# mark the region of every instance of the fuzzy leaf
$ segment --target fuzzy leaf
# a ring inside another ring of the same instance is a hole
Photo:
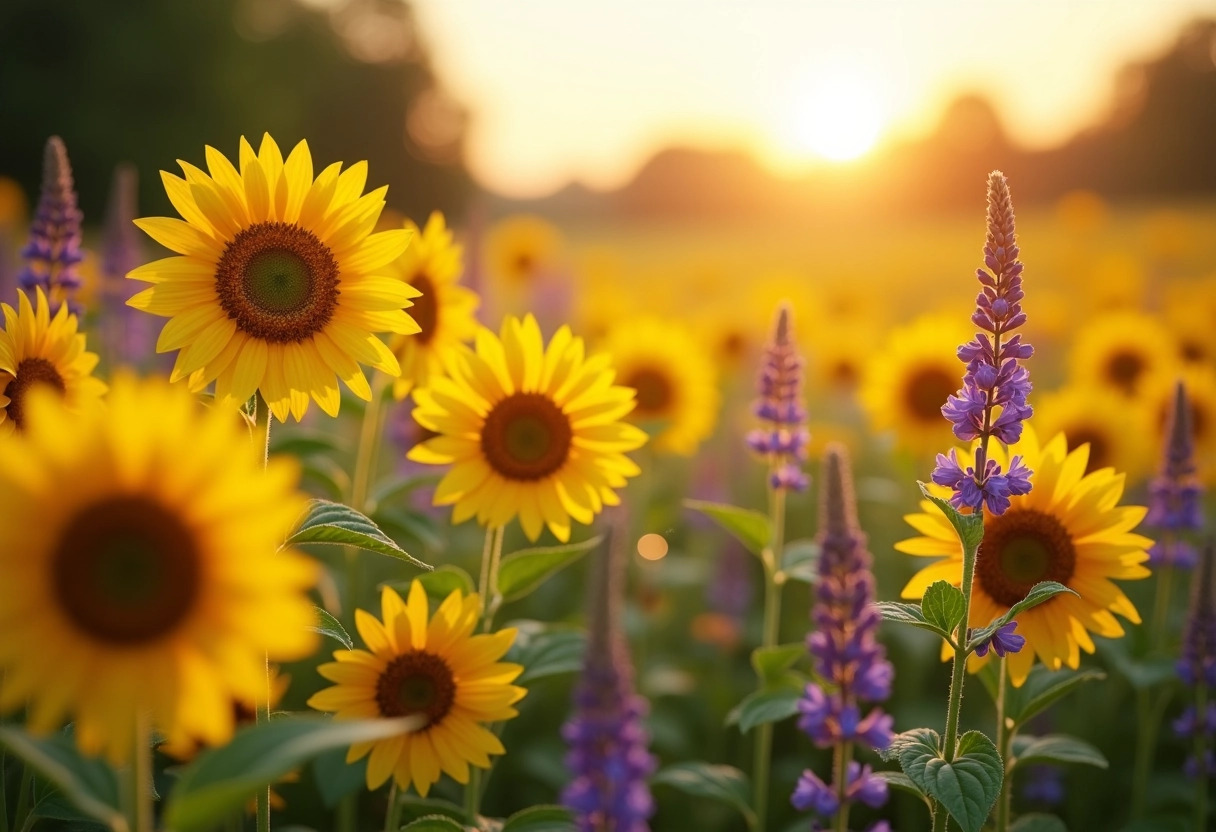
[[[1031,763],[1053,763],[1089,765],[1104,769],[1109,767],[1108,761],[1097,748],[1077,738],[1066,735],[1055,734],[1039,737],[1019,736],[1014,738],[1013,753],[1019,765]]]
[[[750,803],[750,785],[747,776],[738,769],[724,765],[714,765],[702,762],[676,763],[663,769],[652,777],[651,784],[665,784],[694,797],[710,799],[734,807],[743,815],[749,828],[755,830],[758,822]]]
[[[751,655],[751,663],[763,685],[768,686],[777,683],[796,662],[807,655],[807,650],[804,642],[795,642],[786,644],[756,648]]]
[[[501,832],[577,832],[578,828],[574,822],[571,811],[563,806],[549,805],[537,805],[519,811],[507,818],[503,824]]]
[[[960,589],[943,580],[934,583],[926,589],[921,604],[921,611],[925,620],[949,634],[956,631],[964,613],[965,599]]]
[[[954,760],[947,762],[938,750],[939,738],[936,731],[922,727],[896,736],[886,756],[895,755],[905,773],[922,792],[939,802],[965,832],[979,832],[999,794],[1004,772],[1000,755],[990,739],[978,731],[970,731],[960,736]]]
[[[1050,671],[1041,665],[1036,664],[1032,669],[1028,678],[1021,688],[1009,687],[1006,692],[1007,715],[1020,725],[1037,715],[1086,682],[1105,680],[1106,674],[1097,670],[1070,671],[1072,670]]]
[[[969,514],[962,514],[950,504],[948,500],[938,497],[931,493],[927,485],[921,481],[917,483],[924,497],[929,500],[943,512],[957,533],[964,548],[967,552],[973,552],[977,550],[983,538],[984,528],[982,511]]]
[[[952,639],[949,633],[925,618],[920,606],[912,604],[897,602],[877,602],[876,606],[884,620],[908,625],[929,631],[945,639]]]
[[[338,641],[348,650],[354,649],[353,641],[342,625],[332,614],[320,607],[314,607],[319,624],[308,629]]]
[[[925,795],[909,777],[901,771],[877,771],[873,774],[881,779],[886,781],[889,787],[915,796],[928,803],[928,799]]]
[[[309,543],[346,545],[390,556],[427,570],[433,568],[411,556],[380,530],[372,520],[348,506],[324,500],[313,500],[301,524],[286,541],[287,546]]]
[[[736,708],[731,711],[727,719],[727,724],[738,723],[741,732],[746,733],[758,725],[782,721],[798,713],[798,702],[801,696],[801,685],[785,685],[784,686],[762,689],[754,692],[745,697]]]
[[[772,536],[771,523],[767,516],[758,512],[730,505],[697,500],[684,500],[684,506],[704,514],[730,533],[754,554],[759,556],[769,544]]]
[[[1055,581],[1043,581],[1034,585],[1023,599],[1014,604],[1008,611],[996,619],[990,624],[974,633],[968,646],[968,650],[972,651],[981,644],[990,639],[996,631],[1010,622],[1019,614],[1041,604],[1062,593],[1078,594],[1075,591]]]
[[[581,630],[551,625],[536,621],[516,621],[510,625],[518,628],[517,638],[503,660],[524,666],[524,672],[515,680],[515,684],[524,685],[546,677],[577,672],[581,669],[586,648],[586,636]]]
[[[505,601],[518,600],[529,595],[556,573],[575,562],[602,542],[602,537],[598,536],[588,540],[559,546],[530,548],[509,554],[502,558],[499,570],[498,581],[499,590]]]

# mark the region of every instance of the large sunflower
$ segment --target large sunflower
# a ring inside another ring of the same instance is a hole
[[[356,613],[356,626],[368,650],[340,650],[333,653],[336,661],[319,666],[321,675],[337,684],[310,697],[310,707],[336,713],[336,719],[374,719],[425,714],[428,725],[414,733],[352,745],[346,759],[350,763],[370,754],[367,770],[368,789],[377,789],[392,776],[400,789],[413,785],[424,798],[443,771],[463,785],[469,782],[469,765],[490,768],[489,756],[505,753],[502,743],[485,725],[517,716],[514,706],[527,692],[511,683],[524,669],[519,665],[499,661],[515,639],[515,629],[505,629],[493,634],[472,635],[481,613],[481,598],[454,590],[428,620],[428,597],[420,582],[412,582],[407,603],[388,586],[382,591],[382,621],[360,609]]]
[[[133,270],[127,277],[155,284],[131,298],[129,305],[170,319],[158,337],[157,352],[179,350],[171,380],[187,379],[195,391],[215,381],[217,398],[228,404],[241,403],[259,390],[279,421],[302,418],[312,397],[327,414],[336,415],[341,402],[335,374],[359,397],[370,400],[371,392],[359,362],[398,376],[398,360],[373,332],[414,333],[420,329],[404,310],[418,291],[389,274],[389,265],[405,251],[411,232],[401,229],[372,233],[383,206],[387,186],[362,195],[368,166],[362,161],[341,172],[341,163],[330,164],[315,177],[307,142],[300,141],[285,161],[273,139],[266,134],[257,155],[242,137],[238,170],[218,150],[205,148],[209,173],[183,161],[184,179],[162,171],[167,195],[184,220],[156,217],[135,221],[152,238],[180,256],[158,260]]]
[[[18,290],[18,306],[16,310],[8,304],[2,304],[5,326],[0,335],[0,436],[26,427],[26,396],[33,387],[42,386],[62,394],[65,406],[73,413],[79,413],[96,405],[106,390],[106,385],[91,375],[98,362],[98,355],[85,350],[86,336],[77,332],[77,317],[69,312],[66,304],[61,304],[57,313],[51,317],[48,301],[41,288],[37,288],[35,305],[31,304],[25,292]]]
[[[641,430],[618,421],[634,408],[634,390],[614,385],[610,357],[605,354],[584,358],[584,342],[562,326],[545,348],[537,321],[530,315],[521,320],[508,316],[499,337],[484,327],[476,334],[476,353],[466,349],[450,364],[451,377],[436,377],[429,388],[414,390],[416,422],[439,435],[414,446],[407,455],[416,462],[453,466],[436,488],[435,504],[454,505],[453,520],[458,523],[476,515],[480,524],[500,527],[518,515],[525,534],[534,541],[546,525],[559,540],[569,540],[571,518],[588,525],[604,505],[619,504],[615,490],[641,471],[624,453],[640,447],[647,439]]]
[[[293,462],[272,458],[266,472],[229,412],[200,409],[188,390],[120,375],[104,409],[72,415],[46,396],[31,401],[34,411],[26,430],[0,438],[0,526],[8,536],[0,552],[0,629],[33,637],[0,639],[0,709],[10,710],[27,703],[29,727],[38,733],[54,730],[70,717],[79,746],[88,754],[104,753],[117,763],[129,757],[137,715],[147,713],[161,734],[194,737],[209,745],[226,742],[233,732],[233,700],[256,701],[265,694],[265,661],[302,659],[315,647],[314,614],[305,592],[316,579],[316,563],[280,545],[307,503],[294,486],[299,470]]]
[[[613,357],[620,383],[637,391],[637,406],[629,417],[632,422],[654,429],[653,446],[657,452],[692,456],[700,443],[712,434],[716,423],[720,402],[716,370],[704,343],[677,321],[642,318],[623,322],[609,333],[604,347]]]
[[[985,535],[977,559],[969,625],[982,628],[1022,598],[1036,582],[1056,580],[1079,594],[1062,594],[1017,616],[1019,633],[1027,639],[1026,649],[1009,656],[1009,672],[1016,687],[1024,683],[1036,655],[1048,668],[1079,667],[1079,650],[1091,653],[1095,650],[1090,634],[1112,638],[1125,634],[1114,613],[1139,624],[1138,611],[1112,580],[1140,579],[1150,575],[1144,564],[1153,541],[1131,532],[1146,516],[1145,507],[1117,505],[1124,489],[1124,476],[1108,468],[1085,474],[1088,446],[1068,452],[1064,434],[1058,434],[1043,447],[1029,426],[1014,450],[1034,472],[1032,492],[1011,498],[1011,508],[999,517],[985,513]],[[896,543],[896,549],[910,555],[945,558],[917,572],[902,592],[904,598],[920,598],[928,586],[941,579],[959,586],[962,570],[960,543],[945,515],[927,499],[921,503],[922,512],[904,517],[922,536]],[[989,448],[991,456],[1006,469],[1010,452],[995,443]],[[969,666],[974,671],[989,659],[972,656]],[[934,485],[929,487],[940,496],[949,497],[949,489]]]
[[[389,272],[420,292],[410,312],[421,329],[414,335],[401,335],[393,339],[392,346],[401,366],[401,375],[394,383],[393,392],[396,399],[401,400],[416,386],[426,386],[433,374],[442,373],[445,354],[473,338],[478,328],[475,313],[480,301],[476,293],[458,283],[463,270],[461,246],[456,245],[441,213],[433,212],[425,228],[401,257],[391,265]],[[406,228],[412,232],[418,232],[417,226],[407,219]]]
[[[1108,388],[1091,384],[1069,386],[1035,398],[1035,425],[1048,437],[1062,432],[1068,439],[1069,449],[1089,445],[1087,472],[1111,466],[1134,481],[1152,467],[1155,448],[1151,443],[1152,431],[1142,408],[1129,406],[1125,399]]]
[[[1128,398],[1136,398],[1150,379],[1172,375],[1177,367],[1179,349],[1174,337],[1157,318],[1135,312],[1116,312],[1094,319],[1078,332],[1070,352],[1070,374],[1077,383],[1095,383],[1106,387]]]

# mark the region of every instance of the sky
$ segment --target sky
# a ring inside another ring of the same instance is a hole
[[[1013,138],[1029,146],[1050,146],[1102,117],[1111,100],[1116,71],[1130,60],[1153,58],[1171,44],[1183,22],[1202,13],[1216,14],[1211,0],[723,0],[413,0],[441,84],[471,112],[467,159],[476,179],[490,189],[515,197],[542,196],[574,180],[603,189],[625,183],[656,150],[676,144],[710,149],[745,148],[777,172],[795,173],[813,165],[846,164],[887,140],[929,131],[948,102],[962,92],[982,92],[993,98]]]

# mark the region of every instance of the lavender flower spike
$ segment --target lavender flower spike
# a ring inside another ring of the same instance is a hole
[[[595,577],[589,584],[589,641],[583,672],[574,692],[575,714],[562,728],[569,750],[565,761],[575,777],[562,793],[562,803],[573,811],[579,832],[649,832],[648,820],[655,808],[647,782],[656,764],[648,749],[648,735],[642,722],[648,709],[646,700],[634,692],[632,667],[619,624],[619,608],[623,577],[623,553],[610,542],[598,554]]]
[[[747,443],[752,450],[767,457],[771,463],[770,487],[802,492],[810,482],[799,464],[805,458],[809,434],[806,427],[807,415],[802,402],[803,362],[792,336],[792,311],[787,301],[778,306],[771,341],[766,345],[758,381],[760,396],[754,407],[754,414],[764,423],[763,427],[748,434]]]
[[[78,208],[70,164],[63,141],[57,136],[52,136],[46,144],[39,202],[31,224],[29,240],[22,253],[26,263],[18,278],[19,286],[31,294],[36,287],[41,287],[50,299],[52,315],[66,301],[71,312],[79,315],[81,310],[73,298],[81,283],[77,267],[84,257],[81,248],[81,228],[82,214]]]
[[[153,317],[131,308],[125,303],[139,288],[126,279],[126,274],[146,262],[141,239],[134,222],[138,214],[138,176],[136,168],[130,164],[121,164],[115,169],[105,215],[100,247],[102,316],[101,320],[102,336],[110,365],[136,363],[153,354],[156,337],[153,327]]]
[[[1192,568],[1198,557],[1193,546],[1178,536],[1179,532],[1196,531],[1203,527],[1202,488],[1196,474],[1191,411],[1184,383],[1179,380],[1167,425],[1167,440],[1159,473],[1150,484],[1149,510],[1145,523],[1162,531],[1161,539],[1150,549],[1150,564]]]
[[[938,456],[933,481],[953,488],[952,505],[978,510],[985,505],[992,514],[1001,515],[1009,508],[1009,496],[1029,493],[1031,472],[1015,455],[1007,472],[986,456],[989,438],[1010,446],[1021,438],[1022,424],[1033,412],[1026,400],[1031,389],[1028,371],[1019,363],[1032,355],[1034,349],[1012,333],[1027,319],[1021,308],[1023,267],[1018,258],[1013,207],[1007,181],[1001,172],[993,171],[988,180],[987,238],[984,250],[985,268],[976,270],[981,288],[971,320],[980,330],[971,341],[959,348],[958,355],[966,366],[963,385],[942,408],[942,413],[952,424],[955,436],[966,441],[977,441],[974,465],[964,465],[954,453]]]
[[[1181,655],[1177,668],[1180,677],[1187,686],[1200,690],[1216,687],[1216,586],[1213,582],[1216,570],[1216,542],[1208,541],[1199,558],[1199,571],[1193,584],[1189,614],[1184,628]],[[1216,767],[1213,763],[1212,741],[1216,738],[1216,705],[1208,704],[1201,710],[1192,705],[1186,708],[1174,725],[1175,732],[1180,736],[1194,740],[1196,750],[1185,762],[1184,769],[1189,776],[1207,778],[1216,775]],[[1207,702],[1208,694],[1191,697],[1201,702]]]

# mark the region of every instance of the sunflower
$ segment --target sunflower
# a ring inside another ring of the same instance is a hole
[[[433,211],[424,229],[402,256],[393,263],[389,271],[420,292],[410,312],[420,328],[414,336],[400,335],[393,339],[392,346],[401,366],[401,374],[393,386],[394,397],[400,401],[416,386],[426,386],[432,374],[441,373],[444,355],[458,345],[470,341],[478,329],[475,313],[480,301],[475,292],[457,284],[462,272],[462,247],[455,244],[441,213]],[[406,220],[405,227],[413,234],[419,230],[413,222]]]
[[[1022,598],[1036,582],[1056,580],[1079,594],[1062,594],[1017,616],[1018,630],[1027,639],[1027,648],[1007,658],[1015,687],[1025,682],[1036,654],[1047,668],[1079,667],[1079,650],[1094,653],[1091,633],[1109,639],[1125,634],[1114,613],[1139,624],[1138,611],[1111,579],[1138,579],[1150,576],[1144,564],[1153,541],[1131,532],[1146,516],[1145,507],[1117,505],[1124,489],[1124,476],[1108,468],[1084,474],[1089,455],[1086,445],[1069,452],[1063,433],[1041,446],[1033,429],[1028,426],[1014,450],[1034,472],[1034,488],[1028,495],[1011,497],[1011,508],[1000,516],[985,515],[985,535],[977,559],[969,625],[982,628]],[[962,564],[959,540],[941,510],[927,500],[921,502],[922,513],[904,517],[922,536],[902,541],[894,548],[909,555],[945,558],[919,571],[902,591],[903,598],[919,598],[934,581],[945,580],[957,586],[961,582]],[[990,447],[991,456],[1007,469],[1010,453],[1001,446]],[[988,658],[970,657],[970,670],[977,670]],[[932,484],[931,491],[948,498],[949,489]]]
[[[490,230],[487,241],[487,258],[491,275],[511,287],[528,286],[554,268],[561,245],[561,238],[557,229],[544,219],[531,215],[516,215],[500,221]]]
[[[613,357],[620,383],[637,390],[637,406],[631,415],[632,422],[654,428],[654,447],[657,452],[692,456],[700,443],[711,435],[714,429],[720,402],[716,370],[702,342],[681,324],[673,320],[642,318],[623,322],[612,330],[606,340],[605,348]]]
[[[970,338],[970,333],[952,317],[930,315],[894,331],[888,338],[883,350],[870,358],[864,366],[860,397],[874,431],[894,430],[898,443],[917,453],[931,453],[950,440],[950,428],[940,409],[962,385],[963,368],[956,357],[957,348]]]
[[[569,539],[571,518],[587,525],[604,506],[620,503],[614,490],[641,471],[624,453],[638,448],[647,440],[642,430],[617,421],[634,409],[634,389],[613,385],[614,374],[607,354],[584,358],[584,342],[562,326],[545,348],[537,321],[530,315],[521,320],[508,316],[498,337],[483,327],[475,338],[476,352],[464,349],[450,365],[451,377],[436,377],[428,388],[416,388],[414,417],[422,427],[439,434],[411,448],[407,458],[417,462],[453,466],[437,487],[434,498],[436,505],[454,505],[453,520],[458,523],[476,515],[480,524],[500,527],[518,515],[525,534],[535,541],[545,525],[563,542]]]
[[[99,360],[97,354],[85,351],[86,336],[77,332],[78,318],[69,312],[66,304],[61,304],[56,314],[51,317],[48,301],[41,288],[37,288],[35,305],[31,303],[25,292],[18,290],[18,309],[2,304],[6,328],[0,334],[0,436],[26,427],[26,395],[35,386],[53,389],[62,395],[65,406],[74,414],[97,406],[107,386],[91,375]]]
[[[443,771],[461,784],[469,783],[469,765],[490,768],[489,755],[504,754],[505,748],[485,725],[517,716],[514,706],[527,692],[511,683],[524,669],[519,665],[499,661],[514,641],[516,629],[505,629],[493,634],[472,635],[481,613],[480,597],[452,591],[429,620],[427,595],[420,581],[413,581],[406,602],[389,586],[382,590],[382,621],[362,610],[356,610],[356,625],[367,650],[337,650],[334,661],[317,668],[321,675],[337,684],[313,695],[307,704],[319,710],[336,713],[336,719],[373,719],[425,714],[428,725],[415,733],[352,745],[347,756],[348,764],[368,755],[367,788],[376,789],[392,776],[400,789],[413,785],[424,798]]]
[[[309,147],[302,140],[284,160],[274,140],[266,134],[256,155],[243,137],[240,144],[239,172],[219,151],[206,147],[209,174],[183,161],[184,179],[162,171],[167,196],[184,219],[146,218],[135,223],[156,241],[179,255],[149,263],[130,272],[128,277],[154,284],[127,301],[132,307],[169,318],[158,339],[157,352],[179,350],[170,380],[188,378],[191,389],[199,391],[215,380],[216,398],[232,407],[260,391],[277,419],[302,418],[312,398],[331,417],[338,413],[340,397],[335,374],[359,397],[369,401],[372,394],[359,362],[396,376],[401,371],[395,355],[373,332],[416,333],[420,328],[405,311],[418,290],[389,275],[390,264],[403,254],[411,235],[406,228],[372,233],[383,206],[386,186],[363,195],[368,165],[362,161],[342,172],[340,163],[331,164],[315,177]]]
[[[1118,394],[1106,388],[1091,385],[1072,385],[1036,398],[1034,419],[1037,428],[1049,436],[1062,433],[1067,436],[1070,450],[1085,444],[1089,446],[1087,472],[1112,467],[1134,480],[1148,471],[1153,461],[1154,448],[1150,446],[1151,428],[1144,416],[1143,408],[1131,406]]]
[[[1147,380],[1162,376],[1171,376],[1177,365],[1177,346],[1173,336],[1156,318],[1137,312],[1121,312],[1104,315],[1090,322],[1077,335],[1070,354],[1071,374],[1074,381],[1094,383],[1108,388],[1128,398],[1135,398]]]
[[[271,459],[266,471],[228,411],[199,409],[190,392],[159,381],[139,382],[123,374],[116,379],[106,408],[72,415],[44,394],[31,400],[32,415],[26,430],[0,438],[0,525],[9,537],[0,552],[0,628],[37,637],[0,639],[0,709],[11,710],[26,704],[31,731],[54,731],[70,714],[78,744],[86,754],[104,753],[117,764],[130,756],[137,715],[150,714],[154,728],[166,736],[189,736],[211,745],[227,742],[233,732],[233,700],[256,701],[265,692],[265,661],[302,659],[315,647],[314,613],[305,591],[316,581],[316,563],[290,550],[277,551],[307,503],[295,487],[299,467],[289,460]]]
[[[1216,305],[1196,302],[1194,297],[1187,293],[1167,305],[1163,318],[1166,324],[1174,335],[1179,351],[1179,359],[1185,367],[1210,368],[1216,367],[1216,329],[1212,326],[1216,317]],[[1188,281],[1187,285],[1194,290],[1211,288]]]
[[[1199,474],[1206,481],[1211,482],[1216,472],[1216,381],[1210,368],[1195,368],[1185,370],[1175,377],[1162,377],[1151,380],[1145,387],[1142,397],[1143,408],[1147,424],[1145,435],[1149,437],[1158,453],[1168,442],[1167,427],[1169,414],[1175,400],[1177,382],[1181,380],[1185,385],[1196,458],[1199,463]]]

